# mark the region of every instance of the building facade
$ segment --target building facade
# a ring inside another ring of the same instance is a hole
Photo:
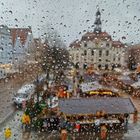
[[[127,50],[127,60],[128,68],[131,70],[135,70],[140,64],[140,44],[138,44],[136,45],[130,46]]]
[[[13,51],[12,42],[11,35],[8,27],[6,26],[1,25],[0,28],[0,64],[11,64],[12,62],[12,49]]]
[[[69,51],[70,55],[70,59],[72,62],[76,67],[84,69],[91,65],[98,69],[113,69],[116,67],[121,67],[126,66],[125,57],[125,45],[123,44],[119,41],[113,41],[110,35],[106,32],[102,32],[101,25],[101,14],[99,10],[96,13],[95,27],[93,32],[88,32],[82,36],[81,41],[77,40],[74,42],[70,44]]]
[[[22,65],[24,63],[28,63],[26,62],[30,60],[32,56],[33,46],[34,41],[33,39],[32,30],[29,28],[10,28],[11,35],[12,39],[13,49],[13,63],[15,67],[21,66],[20,65],[20,64]]]
[[[1,25],[0,28],[0,78],[5,78],[7,74],[7,70],[8,72],[11,68],[12,64],[13,55],[12,51],[13,53],[12,41],[10,31],[8,27],[3,25]]]
[[[32,32],[31,28],[9,28],[6,26],[5,25],[1,25],[0,28],[0,78],[4,78],[7,74],[7,72],[13,72],[19,69],[20,66],[23,66],[24,63],[26,63],[30,60],[36,59],[34,54],[36,53],[34,49],[34,41]]]

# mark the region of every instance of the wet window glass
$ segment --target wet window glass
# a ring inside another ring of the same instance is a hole
[[[119,0],[115,1],[111,0],[21,0],[1,0],[0,3],[0,140],[52,140],[63,139],[75,140],[82,139],[89,140],[93,139],[100,140],[140,140],[140,45],[140,0]]]

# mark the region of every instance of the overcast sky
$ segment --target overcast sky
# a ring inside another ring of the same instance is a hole
[[[66,42],[67,45],[72,42],[76,39],[81,37],[86,31],[93,31],[94,27],[91,26],[94,24],[96,9],[98,4],[101,11],[102,17],[102,30],[107,32],[114,37],[115,41],[119,39],[124,42],[131,43],[136,43],[140,42],[140,0],[0,0],[0,24],[4,24],[10,27],[25,27],[32,26],[33,33],[35,37],[37,37],[45,32],[47,32],[48,28],[54,28],[61,36]],[[121,40],[124,35],[126,38],[125,40]]]

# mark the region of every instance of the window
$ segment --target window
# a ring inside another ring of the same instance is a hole
[[[93,57],[94,53],[94,50],[91,50],[91,54]]]
[[[87,43],[86,44],[85,42],[84,47],[87,47]]]
[[[84,50],[84,55],[87,55],[87,50]]]
[[[107,57],[109,55],[109,51],[107,49],[106,54]]]
[[[109,47],[109,43],[108,44],[107,42],[106,47]]]
[[[102,50],[100,50],[99,53],[99,57],[103,56],[102,55]]]
[[[76,54],[76,58],[79,58],[79,56],[80,55]]]
[[[85,62],[83,65],[83,69],[86,69],[87,68],[87,64]]]

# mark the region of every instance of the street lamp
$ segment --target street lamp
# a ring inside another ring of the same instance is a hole
[[[37,75],[35,85],[36,85],[36,89],[37,99],[37,103],[39,103],[39,84],[38,73]]]
[[[35,83],[36,87],[37,99],[37,103],[39,103],[39,93],[42,89],[42,86],[39,80],[38,73],[37,71],[36,82]],[[37,62],[36,60],[36,64],[39,66],[38,60]]]

